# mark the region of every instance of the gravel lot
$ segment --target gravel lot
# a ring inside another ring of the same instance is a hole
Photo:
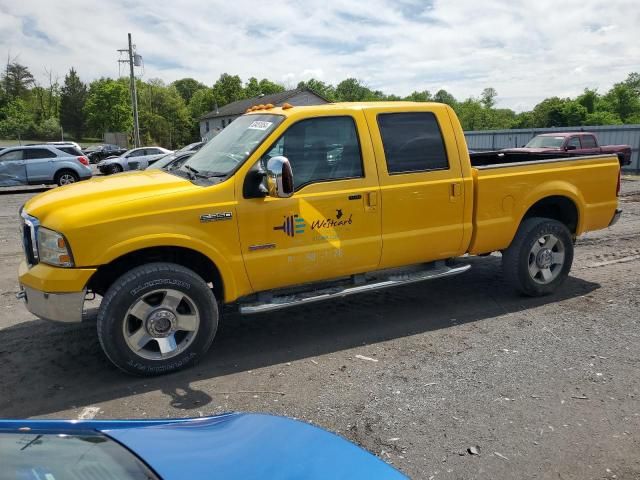
[[[11,417],[113,418],[198,416],[236,410],[270,412],[304,419],[349,438],[415,478],[451,479],[466,478],[640,479],[640,326],[638,280],[640,261],[640,181],[624,181],[621,202],[624,213],[619,224],[608,230],[591,233],[579,240],[572,274],[558,294],[537,300],[516,296],[502,280],[499,257],[471,259],[472,270],[464,275],[349,299],[252,317],[227,316],[207,358],[195,368],[158,379],[131,378],[112,367],[101,352],[95,333],[95,310],[89,311],[89,321],[79,325],[56,325],[34,318],[16,299],[16,269],[22,255],[17,230],[17,208],[36,192],[15,190],[0,194],[0,416]],[[473,446],[479,454],[468,453]]]

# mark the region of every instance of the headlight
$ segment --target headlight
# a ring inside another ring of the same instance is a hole
[[[65,267],[73,267],[74,264],[71,252],[66,240],[62,234],[40,226],[38,230],[37,240],[39,257],[40,261],[54,266]]]

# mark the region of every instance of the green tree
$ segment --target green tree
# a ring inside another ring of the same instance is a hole
[[[6,105],[3,112],[3,116],[0,122],[0,136],[7,138],[16,138],[20,141],[24,133],[32,129],[33,119],[27,108],[27,105],[25,101],[19,98],[15,98]]]
[[[631,72],[628,76],[624,83],[626,85],[633,90],[636,94],[636,95],[640,96],[640,74],[636,72]]]
[[[60,119],[60,123],[65,131],[71,131],[77,141],[81,139],[85,129],[86,118],[84,109],[88,94],[86,85],[79,78],[74,68],[71,68],[69,72],[65,77],[64,85],[61,90],[59,115]]]
[[[27,67],[14,61],[15,62],[8,62],[2,80],[6,94],[12,99],[25,97],[29,90],[35,83],[34,78]]]
[[[300,89],[306,88],[320,95],[330,101],[336,101],[336,92],[335,88],[331,85],[316,79],[312,78],[306,81],[302,81],[298,83],[297,88]]]
[[[213,92],[219,107],[245,98],[245,96],[242,81],[239,76],[223,73],[213,86]]]
[[[607,125],[619,125],[623,123],[617,114],[609,111],[597,111],[592,113],[588,113],[582,125],[588,126]]]
[[[354,78],[348,78],[338,84],[335,90],[335,94],[338,101],[348,102],[369,100],[372,95],[372,92],[358,80]]]
[[[132,126],[132,111],[130,103],[130,98],[129,89],[125,80],[115,80],[106,78],[102,78],[91,83],[84,109],[87,121],[87,125],[96,136],[101,136],[106,132],[127,132],[131,130]]]
[[[597,107],[597,104],[599,100],[599,96],[597,90],[585,88],[584,92],[576,98],[576,101],[586,109],[588,114],[594,113]]]
[[[195,93],[199,90],[206,89],[206,85],[192,78],[184,78],[175,81],[171,84],[178,92],[183,99],[186,104],[188,104]]]
[[[485,88],[481,94],[481,100],[480,100],[482,104],[485,108],[490,109],[494,107],[496,102],[495,100],[497,96],[497,91],[493,88],[489,87]]]
[[[198,90],[192,97],[188,107],[192,118],[197,121],[205,114],[211,111],[215,108],[216,101],[213,89],[207,88],[206,89]]]
[[[457,103],[455,97],[444,89],[439,89],[435,94],[433,98],[433,102],[444,103],[454,108]]]
[[[151,139],[153,143],[157,143],[163,146],[170,148],[188,143],[192,140],[192,117],[182,97],[175,86],[166,86],[160,79],[152,79],[147,82],[138,81],[140,134],[146,139]]]
[[[431,94],[428,90],[423,90],[425,91],[415,91],[406,97],[405,96],[405,100],[409,101],[422,102],[428,102],[433,101],[433,98]]]
[[[634,91],[633,87],[623,83],[617,83],[604,95],[603,99],[606,104],[605,109],[616,113],[624,123],[627,123],[630,117],[640,113],[640,96]]]
[[[34,127],[33,132],[35,137],[39,139],[46,140],[56,140],[60,138],[60,133],[61,133],[59,120],[55,117],[51,117],[43,120]]]

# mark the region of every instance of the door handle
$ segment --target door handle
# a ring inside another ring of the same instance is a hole
[[[368,211],[375,211],[377,208],[377,192],[368,192],[367,194],[366,192],[365,203],[365,210]]]
[[[450,196],[452,199],[461,195],[461,184],[456,182],[451,184]]]

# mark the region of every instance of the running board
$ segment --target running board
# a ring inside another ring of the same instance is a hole
[[[433,268],[412,272],[392,274],[383,279],[378,279],[372,282],[354,286],[347,285],[323,288],[318,290],[288,295],[275,296],[266,302],[256,302],[239,305],[240,314],[254,314],[272,311],[294,306],[312,303],[330,299],[345,297],[350,295],[378,290],[456,275],[464,272],[471,268],[471,264],[454,267],[440,266]]]

